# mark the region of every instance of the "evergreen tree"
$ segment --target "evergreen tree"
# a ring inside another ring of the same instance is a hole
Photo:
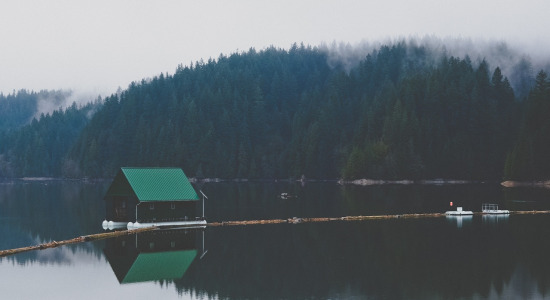
[[[550,84],[547,78],[547,73],[541,70],[536,77],[535,85],[527,99],[527,109],[523,121],[518,141],[513,149],[507,156],[505,166],[505,178],[517,180],[541,180],[550,178],[550,159],[548,155],[550,148],[550,118],[548,118],[550,111]]]

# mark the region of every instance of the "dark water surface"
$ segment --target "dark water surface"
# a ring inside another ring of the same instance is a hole
[[[213,227],[202,230],[168,230],[25,253],[0,259],[0,287],[2,299],[303,299],[550,299],[550,215],[513,215],[508,217],[480,216],[456,218],[396,219],[348,222],[260,225],[232,227]],[[550,210],[550,191],[543,189],[505,189],[496,184],[430,186],[426,185],[346,186],[331,182],[302,185],[285,183],[212,183],[199,186],[207,195],[206,212],[209,221],[362,215],[444,212],[451,201],[467,210],[479,211],[483,202],[498,203],[501,209],[518,210]],[[7,249],[102,232],[101,224],[105,213],[102,198],[110,182],[91,183],[54,181],[30,182],[0,182],[0,249]],[[279,199],[280,193],[289,193],[293,198]]]

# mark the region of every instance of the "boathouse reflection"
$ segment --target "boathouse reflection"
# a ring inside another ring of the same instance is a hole
[[[115,238],[106,240],[106,245],[103,251],[118,281],[122,284],[151,281],[170,280],[181,279],[198,255],[201,259],[206,252],[204,249],[204,228],[198,229],[178,229],[160,230]]]

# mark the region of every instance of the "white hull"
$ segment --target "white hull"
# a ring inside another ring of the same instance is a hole
[[[471,211],[448,211],[444,214],[451,216],[456,216],[469,215],[473,215],[473,212]]]
[[[461,208],[463,207],[457,207],[457,210],[455,211],[448,211],[444,214],[451,216],[458,216],[469,215],[473,215],[473,212],[471,211],[465,211]]]
[[[509,210],[483,210],[482,213],[485,214],[510,214]]]

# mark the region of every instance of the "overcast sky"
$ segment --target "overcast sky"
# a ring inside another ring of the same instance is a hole
[[[43,89],[75,89],[104,94],[115,92],[118,87],[126,88],[130,82],[157,75],[163,72],[172,74],[180,63],[186,65],[192,62],[238,51],[245,51],[252,47],[260,50],[270,45],[287,49],[294,42],[315,46],[322,43],[343,42],[354,45],[363,41],[376,41],[392,38],[432,35],[439,37],[456,37],[492,40],[504,40],[514,44],[525,45],[526,51],[550,52],[550,1],[542,0],[459,0],[455,1],[435,0],[395,0],[361,1],[343,0],[333,1],[313,0],[266,1],[256,0],[209,1],[165,0],[150,1],[130,0],[51,0],[47,1],[1,0],[0,6],[0,92],[6,94],[23,88],[37,91]]]

